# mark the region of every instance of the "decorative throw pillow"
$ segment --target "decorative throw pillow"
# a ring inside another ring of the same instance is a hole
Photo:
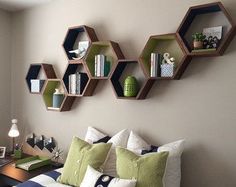
[[[132,180],[116,178],[113,177],[108,175],[104,175],[104,174],[96,170],[90,166],[88,166],[85,176],[80,186],[81,187],[118,187],[135,187],[136,183],[136,180]]]
[[[102,142],[107,143],[110,139],[111,137],[101,132],[94,128],[89,126],[86,133],[85,140],[86,141],[90,143],[91,144],[96,143],[100,143]]]
[[[116,169],[116,157],[115,148],[118,146],[126,148],[127,147],[127,143],[129,136],[130,133],[129,130],[125,129],[112,136],[112,137],[108,142],[108,143],[112,143],[112,148],[109,155],[108,159],[104,167],[104,173],[113,176],[117,176]],[[85,141],[91,142],[89,143],[95,142],[107,136],[107,135],[103,133],[92,127],[88,127],[88,129],[85,137]]]
[[[94,168],[100,170],[103,165],[105,162],[107,158],[107,156],[111,148],[111,143],[106,143],[90,144],[76,137],[74,137],[72,141],[66,161],[64,165],[63,171],[61,176],[59,177],[58,181],[64,184],[66,184],[74,186],[80,186],[80,184],[83,179],[88,165],[90,165]]]
[[[140,155],[152,152],[160,152],[167,151],[169,152],[169,156],[168,156],[165,174],[163,180],[164,186],[167,187],[180,187],[181,175],[181,156],[184,149],[184,140],[181,140],[167,144],[163,145],[159,147],[150,145],[138,135],[132,131],[131,132],[128,141],[127,145],[127,149],[128,149]]]
[[[168,153],[168,152],[155,153],[139,156],[132,152],[126,149],[118,147],[116,150],[117,156],[117,172],[120,178],[131,179],[136,179],[137,181],[136,187],[163,187],[163,184],[162,179],[164,175]]]

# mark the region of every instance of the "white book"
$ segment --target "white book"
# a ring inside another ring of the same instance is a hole
[[[71,94],[76,94],[76,74],[72,74],[71,77],[70,85],[71,89]]]
[[[150,73],[151,77],[156,77],[155,68],[156,70],[155,66],[156,66],[155,60],[156,62],[156,54],[155,53],[151,53],[151,68]]]
[[[100,77],[101,75],[101,56],[99,55],[97,55],[97,77]]]
[[[94,75],[96,78],[97,74],[97,66],[98,56],[96,54],[95,58],[94,71]]]

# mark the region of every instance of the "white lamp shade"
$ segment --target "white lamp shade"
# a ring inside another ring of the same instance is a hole
[[[8,134],[9,137],[18,137],[19,136],[19,132],[18,128],[16,124],[12,124],[11,128]]]

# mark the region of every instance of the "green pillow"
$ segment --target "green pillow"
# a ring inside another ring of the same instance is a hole
[[[119,147],[117,149],[116,147],[117,161],[117,172],[120,178],[129,179],[136,179],[137,181],[136,187],[161,187],[163,186],[162,179],[164,175],[168,153],[169,152],[152,153],[141,156],[139,156],[132,152],[126,149]]]
[[[62,174],[58,180],[61,183],[79,187],[83,179],[88,165],[89,165],[95,169],[100,170],[106,160],[108,154],[110,150],[112,144],[105,143],[91,144],[88,143],[76,137],[74,137],[72,141],[66,161],[64,165],[63,171]]]

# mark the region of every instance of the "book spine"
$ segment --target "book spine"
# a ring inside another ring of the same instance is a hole
[[[101,57],[100,65],[100,69],[101,73],[100,72],[101,77],[104,77],[104,68],[105,60],[105,56],[104,55],[100,55]]]
[[[155,58],[156,54],[155,53],[151,53],[151,62],[150,75],[151,77],[155,77]]]
[[[69,75],[69,76],[68,80],[69,78],[68,85],[68,91],[70,95],[71,93],[71,75]]]
[[[71,77],[71,94],[76,94],[76,74],[72,74]]]
[[[99,55],[97,55],[97,77],[100,77],[101,75],[101,69],[100,71],[101,65],[101,56]]]
[[[161,68],[160,68],[162,61],[163,58],[161,54],[157,54],[157,55],[156,59],[157,57],[156,62],[156,76],[159,77],[160,77],[161,72]]]
[[[98,56],[96,54],[95,58],[95,62],[94,66],[95,70],[94,75],[96,78],[97,74],[97,66]]]
[[[80,94],[80,85],[81,87],[80,82],[80,76],[81,74],[80,73],[76,73],[76,94]]]

